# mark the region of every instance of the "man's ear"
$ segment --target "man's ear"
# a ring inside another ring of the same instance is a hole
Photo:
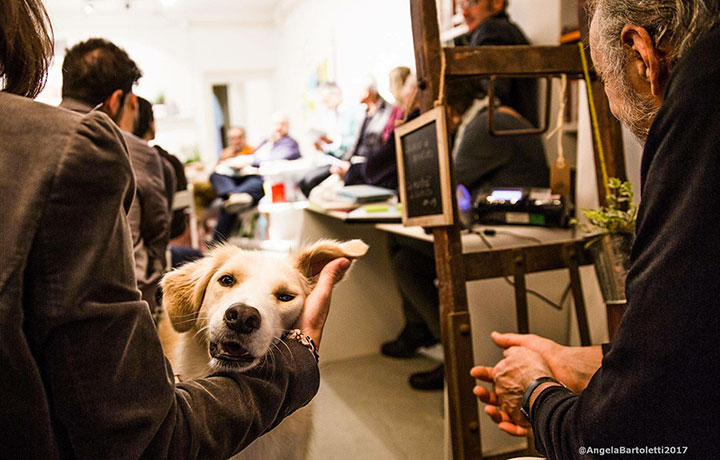
[[[137,95],[131,92],[127,97],[125,101],[125,110],[128,110],[132,112],[136,112],[138,109],[138,102]]]
[[[233,255],[240,250],[236,247],[225,245],[214,250],[206,257],[194,262],[188,263],[166,274],[161,282],[163,297],[162,305],[167,312],[173,327],[178,332],[185,332],[191,329],[195,323],[199,309],[202,305],[207,287],[212,277],[219,267]]]
[[[662,97],[664,93],[666,83],[669,77],[669,70],[666,58],[666,53],[654,44],[651,36],[645,28],[628,24],[623,29],[621,33],[621,37],[623,44],[636,54],[640,77],[648,83],[653,96],[658,97]]]
[[[123,107],[124,102],[124,97],[123,97],[125,93],[121,90],[117,88],[103,103],[103,111],[109,115],[115,121],[118,114],[119,114]]]
[[[369,248],[362,240],[357,239],[341,243],[342,242],[327,240],[322,240],[302,250],[296,257],[296,266],[300,272],[304,274],[313,286],[317,281],[318,277],[323,268],[330,262],[338,258],[343,257],[350,259],[351,262],[355,259],[365,255]]]

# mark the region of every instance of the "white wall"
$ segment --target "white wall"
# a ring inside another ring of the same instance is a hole
[[[508,10],[511,20],[518,24],[533,45],[553,45],[558,44],[562,26],[561,18],[562,17],[560,0],[510,0]]]
[[[414,68],[414,56],[408,0],[366,0],[362,1],[346,0],[307,0],[293,3],[279,19],[277,32],[278,44],[278,54],[277,91],[282,109],[290,114],[292,123],[301,127],[307,115],[304,95],[308,95],[310,77],[318,65],[327,59],[329,79],[337,82],[343,90],[345,101],[350,104],[357,102],[362,76],[372,73],[378,81],[381,94],[392,103],[392,97],[389,92],[388,75],[392,68],[403,65]]]
[[[61,75],[59,70],[65,48],[91,37],[106,38],[125,49],[144,74],[135,90],[137,94],[153,101],[162,93],[165,97],[172,115],[165,119],[159,117],[156,141],[170,151],[184,157],[199,153],[207,162],[214,162],[218,148],[213,129],[212,82],[242,82],[245,78],[255,81],[264,79],[262,98],[257,97],[248,101],[261,107],[247,107],[247,112],[260,114],[264,121],[253,125],[262,126],[265,132],[252,132],[257,138],[268,134],[270,109],[263,106],[274,103],[270,88],[276,66],[274,28],[270,21],[247,21],[232,17],[220,22],[193,21],[183,17],[167,15],[160,12],[138,10],[86,13],[72,10],[53,10],[50,6],[49,11],[58,47],[56,60],[46,89],[38,99],[56,105],[60,99]]]

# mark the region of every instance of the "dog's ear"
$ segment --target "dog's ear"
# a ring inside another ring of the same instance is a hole
[[[338,258],[343,257],[350,259],[351,262],[355,259],[365,255],[369,248],[362,240],[356,239],[340,243],[342,242],[327,240],[322,240],[304,249],[298,254],[296,264],[297,268],[302,272],[313,286],[316,282],[321,271],[328,263]]]
[[[187,264],[166,274],[161,282],[163,297],[162,305],[167,312],[173,327],[178,332],[185,332],[191,329],[194,324],[203,301],[206,289],[211,278],[218,268],[228,259],[240,249],[226,244],[215,249],[207,256],[199,260]]]

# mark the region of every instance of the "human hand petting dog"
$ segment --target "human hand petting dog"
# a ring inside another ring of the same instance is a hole
[[[340,281],[349,267],[351,263],[347,258],[342,257],[334,260],[325,265],[320,274],[316,285],[306,300],[303,310],[295,325],[303,334],[313,339],[317,347],[319,348],[323,330],[329,311],[331,301],[332,291],[336,283]]]

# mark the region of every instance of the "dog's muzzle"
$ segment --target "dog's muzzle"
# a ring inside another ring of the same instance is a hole
[[[209,352],[212,357],[221,361],[227,364],[238,365],[244,365],[252,363],[256,357],[247,349],[247,341],[250,340],[249,336],[260,328],[261,322],[261,316],[258,310],[243,303],[236,303],[227,308],[223,316],[223,323],[228,330],[216,340],[211,340],[209,344]]]
[[[240,303],[238,303],[231,306],[225,311],[223,319],[225,324],[231,330],[243,334],[249,334],[259,329],[261,322],[261,317],[259,312],[256,308]]]

